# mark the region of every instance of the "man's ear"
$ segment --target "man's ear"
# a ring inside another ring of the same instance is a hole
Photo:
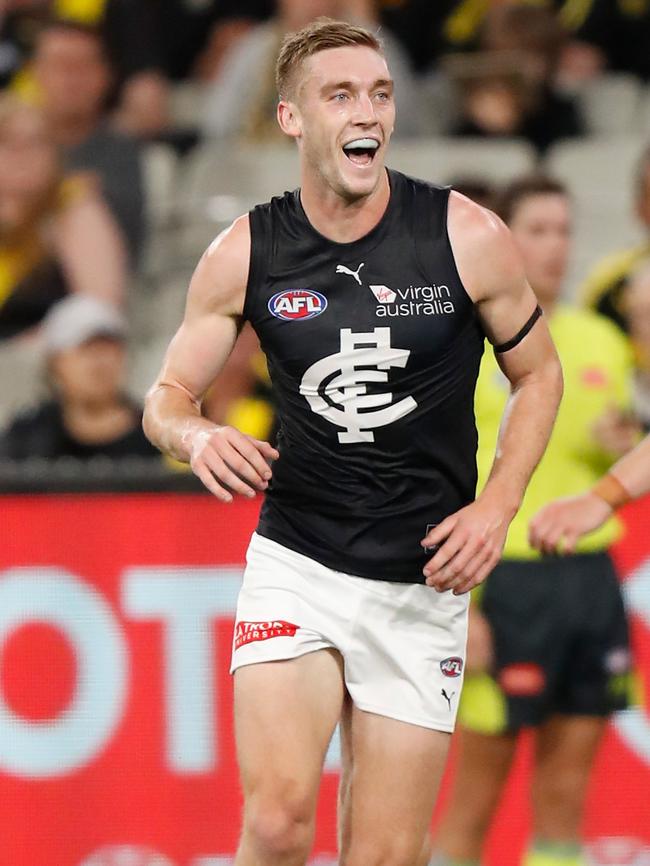
[[[286,135],[297,139],[301,134],[301,122],[299,112],[295,103],[287,100],[282,100],[278,103],[277,110],[277,119],[281,129]]]

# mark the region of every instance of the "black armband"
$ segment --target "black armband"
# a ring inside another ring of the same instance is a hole
[[[530,317],[517,334],[510,340],[504,343],[494,347],[494,353],[503,353],[508,351],[515,347],[523,340],[533,327],[537,320],[542,316],[543,312],[541,308],[538,304]]]

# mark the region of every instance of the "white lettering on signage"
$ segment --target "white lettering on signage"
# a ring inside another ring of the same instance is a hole
[[[77,676],[71,702],[53,719],[35,721],[22,717],[9,705],[0,686],[0,771],[31,779],[61,777],[89,765],[113,739],[126,712],[129,689],[128,643],[118,616],[98,590],[78,576],[59,568],[36,567],[7,569],[0,577],[0,648],[15,630],[32,623],[48,623],[64,636],[74,651]],[[122,579],[122,603],[125,613],[135,620],[160,622],[163,628],[166,752],[166,764],[179,774],[212,772],[218,761],[218,733],[213,620],[222,617],[233,618],[242,574],[241,568],[148,567],[127,568]],[[340,743],[337,731],[332,740],[324,766],[332,773],[340,768]],[[230,659],[216,659],[216,664],[227,666]]]
[[[75,651],[77,674],[74,694],[69,706],[55,719],[43,721],[28,720],[19,716],[9,707],[0,692],[0,769],[18,776],[47,778],[71,772],[91,761],[110,739],[119,724],[125,708],[128,671],[126,649],[119,625],[106,601],[98,591],[67,571],[54,568],[16,568],[5,572],[0,582],[0,649],[11,632],[30,622],[45,622],[64,634]]]

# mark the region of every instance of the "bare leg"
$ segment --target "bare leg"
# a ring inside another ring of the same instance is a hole
[[[345,765],[341,795],[341,866],[425,866],[429,851],[427,834],[448,752],[450,735],[363,711],[353,706],[343,721],[343,750]]]
[[[510,769],[516,748],[516,735],[509,734],[495,735],[480,734],[459,726],[456,736],[458,740],[458,759],[452,784],[451,795],[434,840],[434,849],[454,861],[480,861],[484,840]]]
[[[591,770],[606,723],[604,718],[587,716],[565,716],[555,715],[539,727],[537,735],[536,766],[533,784],[534,832],[536,839],[555,842],[575,842],[579,840],[585,797]]]
[[[340,716],[344,693],[341,658],[334,650],[320,650],[292,660],[255,664],[238,669],[235,674],[235,730],[244,801],[243,833],[235,862],[236,866],[304,866],[312,846],[316,805],[322,767],[328,744]]]

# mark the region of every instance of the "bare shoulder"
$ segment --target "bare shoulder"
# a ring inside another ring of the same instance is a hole
[[[251,243],[249,219],[248,214],[236,218],[234,222],[220,233],[205,251],[194,272],[190,285],[188,295],[187,314],[200,313],[214,313],[225,316],[240,316],[243,310],[249,270]]]
[[[450,194],[448,213],[448,233],[458,271],[466,290],[476,304],[491,297],[494,293],[525,281],[523,266],[509,229],[495,213],[475,203],[465,196],[452,190]]]

